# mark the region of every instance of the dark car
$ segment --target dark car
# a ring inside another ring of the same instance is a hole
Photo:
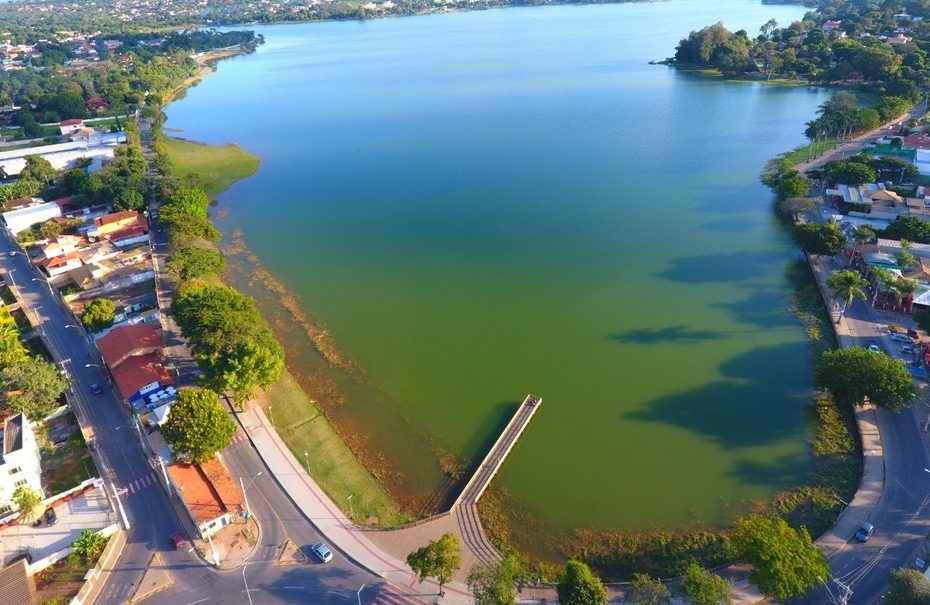
[[[50,526],[54,526],[58,522],[58,518],[54,508],[49,507],[46,511],[44,515],[44,519],[46,523]]]
[[[175,533],[170,538],[176,550],[181,550],[188,544],[182,535]]]
[[[863,543],[868,541],[874,532],[874,527],[870,522],[866,522],[856,531],[855,536],[856,540]]]
[[[89,384],[89,388],[92,393],[96,395],[99,395],[103,393],[103,389],[98,383],[94,383],[90,385]]]

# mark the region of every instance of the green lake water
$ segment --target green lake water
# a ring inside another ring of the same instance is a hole
[[[749,503],[802,480],[811,467],[805,411],[810,392],[810,353],[804,332],[789,311],[788,267],[798,256],[756,176],[768,158],[804,142],[801,132],[828,92],[712,80],[647,64],[671,55],[680,36],[715,20],[754,33],[771,16],[786,25],[805,9],[748,1],[675,0],[662,3],[525,8],[382,20],[258,27],[268,41],[253,55],[222,62],[218,70],[168,109],[168,126],[190,138],[216,144],[234,142],[263,159],[258,173],[221,195],[223,233],[241,230],[245,243],[330,331],[366,374],[361,385],[332,373],[348,395],[345,403],[329,412],[340,427],[364,440],[367,451],[382,454],[395,494],[424,502],[446,487],[436,454],[442,450],[475,464],[526,393],[541,394],[544,404],[496,481],[547,528],[670,526],[694,520],[718,524],[746,510]],[[285,333],[290,365],[302,372],[318,371],[322,361],[298,335]]]

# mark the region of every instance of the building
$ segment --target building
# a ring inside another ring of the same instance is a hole
[[[0,207],[5,212],[14,210],[34,205],[35,204],[42,203],[42,200],[38,198],[28,197],[24,197],[0,203]]]
[[[93,237],[107,239],[112,234],[136,225],[144,224],[144,218],[137,211],[124,211],[108,214],[93,220],[93,225],[88,229],[87,233],[88,237]]]
[[[87,110],[92,111],[96,111],[106,109],[108,106],[108,102],[101,97],[92,97],[85,102],[85,106]]]
[[[0,592],[3,596],[3,604],[8,605],[34,605],[35,601],[34,596],[35,592],[33,580],[28,574],[26,558],[22,558],[14,563],[0,570]]]
[[[164,345],[162,338],[161,331],[147,325],[134,325],[113,330],[96,342],[106,364],[112,368],[118,366],[129,358],[135,356],[142,356],[161,351]]]
[[[33,432],[24,414],[19,414],[6,420],[3,426],[0,463],[0,515],[13,511],[15,507],[12,497],[17,487],[26,485],[42,494],[40,452]]]
[[[2,213],[3,219],[11,233],[15,235],[29,228],[35,224],[44,222],[61,216],[61,211],[59,206],[53,202],[41,203],[28,206]]]
[[[47,241],[46,245],[42,247],[42,251],[45,258],[50,258],[62,256],[76,251],[79,245],[84,242],[83,238],[71,235],[60,235]]]
[[[62,136],[67,136],[84,127],[84,123],[82,119],[70,119],[59,122],[59,126],[60,132]]]
[[[162,362],[161,351],[164,345],[161,330],[145,323],[138,323],[115,328],[97,340],[97,346],[117,386],[125,401],[130,404],[144,398],[146,394],[174,384],[173,380]]]
[[[49,277],[56,277],[83,266],[83,262],[79,253],[75,251],[70,253],[49,258],[45,258],[38,260],[35,264],[41,268],[47,273]]]
[[[233,516],[243,511],[244,497],[239,487],[219,459],[215,458],[201,465],[196,465],[185,463],[174,463],[167,466],[168,474],[175,489],[203,538],[213,534],[231,523]]]

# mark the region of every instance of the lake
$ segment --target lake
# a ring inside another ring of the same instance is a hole
[[[360,379],[328,368],[298,330],[281,329],[292,367],[343,432],[380,467],[387,485],[401,501],[424,512],[441,505],[456,484],[446,474],[478,461],[526,393],[542,395],[542,407],[496,481],[534,522],[555,531],[576,527],[621,528],[668,527],[692,521],[719,524],[748,509],[749,503],[803,480],[811,467],[805,409],[810,399],[810,352],[804,331],[790,312],[788,269],[798,256],[757,175],[768,158],[803,143],[802,128],[828,96],[826,91],[714,80],[647,63],[673,54],[678,38],[715,20],[754,35],[767,19],[786,24],[804,14],[803,6],[766,6],[750,0],[677,0],[661,3],[522,8],[379,20],[257,27],[268,41],[252,55],[230,60],[167,109],[169,127],[189,138],[216,144],[234,142],[263,159],[258,173],[221,195],[218,225],[228,237],[235,233],[329,331],[364,374]],[[250,288],[241,274],[233,283]]]

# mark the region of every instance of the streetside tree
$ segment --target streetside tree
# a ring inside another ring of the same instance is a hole
[[[840,183],[850,185],[858,185],[866,183],[874,183],[876,179],[876,172],[871,166],[866,163],[869,160],[865,158],[860,159],[858,157],[845,160],[833,160],[826,163],[823,169],[825,175],[832,183]]]
[[[15,364],[0,369],[0,384],[7,394],[6,405],[16,413],[22,413],[34,420],[40,420],[46,417],[59,407],[61,395],[71,382],[68,376],[61,373],[57,367],[37,356],[27,358]]]
[[[225,259],[215,249],[198,246],[187,246],[174,251],[168,258],[166,265],[167,270],[175,277],[182,280],[196,279],[211,274],[220,274],[225,267]]]
[[[84,313],[81,318],[82,324],[91,332],[97,332],[111,326],[114,321],[116,308],[114,303],[110,300],[105,298],[99,298],[93,300],[85,306]]]
[[[568,561],[562,576],[557,586],[558,598],[560,605],[606,605],[608,598],[608,593],[602,582],[591,570],[587,565],[580,561],[572,559]]]
[[[862,277],[857,271],[849,270],[833,270],[827,279],[827,285],[833,294],[835,300],[843,300],[843,305],[840,316],[844,315],[848,307],[856,297],[865,301],[867,298],[866,288],[869,284],[868,280]]]
[[[883,352],[875,352],[859,347],[827,350],[822,353],[815,364],[814,373],[816,383],[831,392],[835,397],[846,400],[855,405],[863,405],[866,399],[878,407],[896,412],[912,404],[920,392],[905,366]]]
[[[102,552],[107,543],[107,538],[95,531],[90,529],[83,529],[76,540],[71,545],[79,556],[86,560],[93,559],[99,556]]]
[[[627,600],[638,605],[668,605],[671,601],[671,592],[661,581],[646,574],[636,573],[633,577],[630,591],[627,595]]]
[[[477,563],[470,572],[467,579],[467,584],[473,596],[475,605],[515,605],[515,584],[519,584],[518,589],[522,589],[525,571],[517,559],[512,555],[508,555],[501,561],[494,563]]]
[[[884,597],[884,605],[928,605],[930,601],[930,583],[920,571],[913,569],[899,568],[892,571],[889,576],[889,588]]]
[[[732,539],[736,551],[741,558],[754,566],[749,579],[760,588],[762,592],[780,602],[802,594],[809,588],[831,577],[826,558],[815,546],[806,528],[793,528],[782,518],[776,515],[754,515],[737,521]]]
[[[5,367],[19,363],[28,358],[28,352],[21,340],[19,330],[14,317],[10,314],[9,307],[3,305],[0,309],[0,367]]]
[[[428,577],[435,578],[439,585],[439,597],[444,595],[442,588],[452,577],[453,573],[461,566],[460,545],[458,538],[450,533],[445,533],[436,541],[430,541],[428,545],[420,548],[408,554],[406,560],[407,564],[418,577],[421,583]]]
[[[793,226],[792,234],[794,241],[806,252],[813,255],[823,255],[834,256],[844,252],[846,240],[843,231],[836,225],[832,223],[804,223]]]
[[[729,583],[723,578],[709,572],[696,563],[690,563],[685,567],[682,579],[682,591],[692,605],[718,605],[722,604],[731,605],[733,598],[733,594]]]
[[[206,389],[187,388],[179,390],[177,400],[172,406],[169,416],[162,428],[164,438],[172,448],[182,456],[189,458],[193,463],[198,464],[208,461],[219,451],[229,445],[236,430],[235,425],[220,402],[217,393]]]
[[[779,201],[776,208],[783,214],[790,217],[812,213],[817,209],[818,202],[815,198],[803,197],[792,197]]]

